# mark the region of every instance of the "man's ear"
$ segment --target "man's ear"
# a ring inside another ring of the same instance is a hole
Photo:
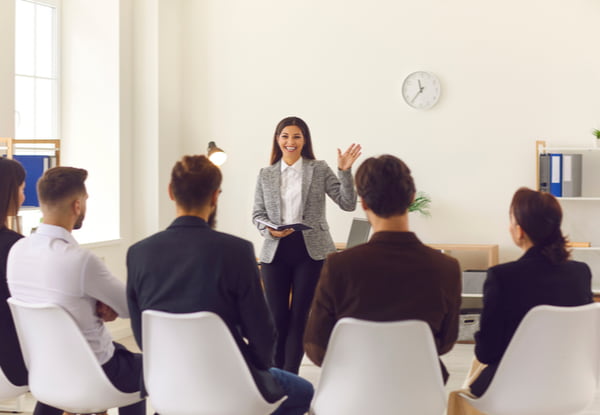
[[[212,194],[211,199],[211,207],[213,207],[217,205],[218,198],[221,192],[221,189],[219,188]]]
[[[78,197],[71,202],[71,209],[73,213],[75,216],[79,216],[81,213],[81,199]]]
[[[369,210],[370,210],[367,204],[363,198],[360,198],[360,202],[362,209],[366,211]]]
[[[176,201],[175,200],[173,192],[171,183],[169,183],[168,188],[168,193],[169,197],[172,201]]]

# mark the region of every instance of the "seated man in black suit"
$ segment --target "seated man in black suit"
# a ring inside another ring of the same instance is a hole
[[[286,399],[273,414],[280,415],[301,415],[307,411],[313,394],[313,387],[309,382],[293,374],[272,367],[276,334],[274,324],[261,288],[258,269],[252,244],[248,241],[213,230],[222,177],[221,171],[204,156],[186,156],[173,167],[168,195],[175,201],[177,217],[168,228],[131,246],[127,255],[128,280],[127,291],[132,327],[137,344],[141,347],[141,314],[144,310],[153,309],[176,313],[210,311],[219,315],[229,327],[245,359],[259,389],[267,401],[274,402],[287,394]]]

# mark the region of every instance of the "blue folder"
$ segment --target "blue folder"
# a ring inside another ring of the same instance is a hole
[[[562,197],[562,153],[551,153],[550,156],[550,193],[557,197]]]
[[[25,201],[22,206],[29,207],[39,207],[39,202],[37,194],[37,181],[49,167],[49,156],[41,155],[15,155],[13,158],[21,163],[26,170],[25,189]]]

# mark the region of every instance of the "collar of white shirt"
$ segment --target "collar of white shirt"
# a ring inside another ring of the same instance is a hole
[[[301,156],[293,165],[287,165],[283,159],[281,161],[281,171],[282,173],[289,168],[291,168],[296,171],[296,172],[301,174],[302,173],[302,169],[303,159]]]
[[[73,236],[73,235],[64,228],[59,226],[51,225],[41,223],[37,228],[35,232],[36,234],[41,235],[48,237],[52,239],[61,239],[70,244],[79,245]]]

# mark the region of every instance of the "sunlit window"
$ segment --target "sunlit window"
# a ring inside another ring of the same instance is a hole
[[[42,1],[16,0],[15,44],[15,139],[58,139],[58,81],[58,36],[57,1]]]

